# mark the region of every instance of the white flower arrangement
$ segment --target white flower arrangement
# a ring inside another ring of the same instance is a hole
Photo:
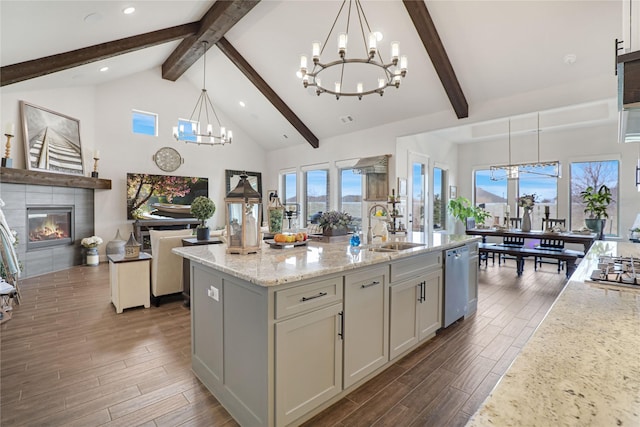
[[[81,241],[81,245],[86,248],[95,248],[101,244],[103,243],[103,241],[100,237],[96,236],[90,236],[92,237],[83,238]]]
[[[529,211],[533,210],[533,208],[535,204],[536,194],[532,194],[528,195],[524,195],[519,197],[518,200],[518,205]]]

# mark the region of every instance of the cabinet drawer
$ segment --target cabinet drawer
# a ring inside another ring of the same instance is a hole
[[[333,278],[315,282],[305,285],[298,286],[275,292],[275,318],[280,319],[292,315],[297,314],[323,306],[341,301],[343,292],[343,276]]]
[[[436,251],[436,252],[424,254],[409,258],[400,260],[391,264],[390,280],[393,282],[407,279],[419,275],[432,268],[442,268],[442,251]]]

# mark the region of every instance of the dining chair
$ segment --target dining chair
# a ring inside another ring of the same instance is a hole
[[[543,231],[554,228],[554,227],[559,226],[563,228],[566,228],[566,219],[555,219],[551,218],[547,219],[543,218],[542,221],[542,228],[541,228]]]
[[[502,246],[513,247],[523,247],[525,242],[525,238],[523,237],[504,236],[503,239]],[[522,218],[510,218],[511,228],[520,228],[522,220]],[[501,261],[506,261],[506,259],[516,259],[516,257],[511,256],[504,254],[499,254],[499,266],[501,263]]]
[[[564,241],[552,238],[540,238],[540,244],[535,247],[536,249],[540,249],[558,251],[564,251]],[[543,263],[553,264],[557,264],[557,272],[559,273],[564,267],[564,261],[560,260],[552,259],[546,259],[542,256],[536,256],[534,259],[534,270],[537,270],[537,266],[542,267]]]

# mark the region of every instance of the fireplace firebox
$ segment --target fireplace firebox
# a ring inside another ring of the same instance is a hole
[[[27,216],[27,243],[26,247],[27,251],[54,246],[68,245],[72,243],[74,239],[74,206],[27,206],[26,212]]]

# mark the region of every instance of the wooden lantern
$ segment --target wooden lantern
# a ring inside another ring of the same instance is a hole
[[[249,176],[243,173],[237,186],[227,194],[225,199],[226,209],[227,244],[228,246],[226,252],[234,254],[246,254],[255,253],[260,250],[261,242],[261,201],[262,197],[251,185],[247,178]]]

